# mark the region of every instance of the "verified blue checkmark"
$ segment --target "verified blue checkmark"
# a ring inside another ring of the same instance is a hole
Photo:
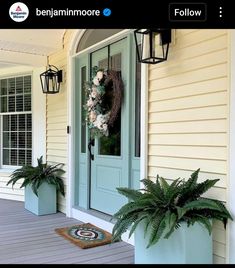
[[[106,16],[110,16],[111,14],[111,9],[107,8],[106,7],[103,11],[103,15]]]

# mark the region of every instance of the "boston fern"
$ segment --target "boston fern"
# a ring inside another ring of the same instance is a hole
[[[142,181],[146,189],[139,190],[135,190],[127,188],[117,188],[119,193],[129,198],[130,202],[124,205],[113,217],[117,220],[113,228],[113,241],[119,240],[122,234],[130,228],[129,238],[131,236],[140,222],[145,222],[145,236],[148,230],[149,234],[150,234],[147,248],[157,243],[161,237],[168,238],[175,229],[179,228],[182,222],[186,222],[188,227],[196,222],[202,223],[211,235],[212,228],[212,218],[223,222],[225,229],[228,219],[234,220],[222,202],[218,200],[201,197],[206,191],[216,184],[219,179],[210,180],[208,179],[201,183],[197,183],[198,175],[200,169],[199,169],[192,173],[191,177],[186,181],[179,178],[175,180],[170,184],[164,178],[157,175],[156,182],[154,182],[148,179],[143,179]]]
[[[48,165],[50,164],[44,163],[43,164],[42,155],[41,157],[37,159],[38,164],[37,166],[25,165],[20,168],[16,170],[11,174],[11,178],[7,183],[7,185],[12,184],[12,188],[14,186],[17,181],[23,179],[23,183],[21,184],[20,188],[24,187],[28,185],[32,187],[33,192],[37,195],[38,195],[38,189],[43,182],[45,182],[49,184],[55,185],[56,189],[64,196],[65,195],[64,188],[64,184],[62,178],[60,177],[65,171],[58,167],[62,165],[63,164]]]

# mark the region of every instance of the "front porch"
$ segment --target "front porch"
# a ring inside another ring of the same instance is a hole
[[[42,216],[37,216],[24,209],[24,202],[14,201],[4,199],[0,199],[0,264],[134,264],[134,247],[131,245],[124,242],[119,242],[115,243],[88,249],[82,249],[61,237],[55,233],[54,229],[60,227],[83,223],[79,221],[71,218],[65,217],[64,213],[59,213]]]

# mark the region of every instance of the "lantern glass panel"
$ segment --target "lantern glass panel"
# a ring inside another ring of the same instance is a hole
[[[140,62],[145,63],[155,64],[166,60],[168,52],[169,44],[171,41],[171,34],[170,30],[162,29],[139,29],[135,30],[135,38],[138,58]],[[139,46],[140,43],[140,48]]]
[[[142,59],[146,59],[150,58],[152,53],[151,48],[151,42],[149,33],[147,33],[145,32],[142,37],[142,45],[141,43],[142,51]]]
[[[161,34],[157,33],[153,33],[153,52],[154,50],[153,56],[156,58],[160,58],[158,59],[164,58],[163,53],[163,48],[161,44],[162,43],[161,40]]]

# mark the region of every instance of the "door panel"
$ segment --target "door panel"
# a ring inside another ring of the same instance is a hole
[[[127,200],[117,192],[116,187],[129,187],[129,181],[128,171],[129,165],[128,159],[129,143],[129,130],[125,128],[125,133],[123,126],[127,123],[129,115],[128,114],[128,106],[122,105],[120,113],[112,128],[110,128],[110,133],[108,137],[96,138],[94,148],[94,159],[91,163],[91,181],[90,204],[90,208],[109,214],[115,213]],[[124,94],[125,99],[129,98],[126,73],[128,72],[128,64],[126,54],[127,48],[127,40],[124,39],[111,45],[107,48],[104,48],[91,54],[91,60],[92,66],[98,66],[105,69],[109,68],[113,70],[120,71],[125,85]],[[108,53],[110,56],[108,59]]]

